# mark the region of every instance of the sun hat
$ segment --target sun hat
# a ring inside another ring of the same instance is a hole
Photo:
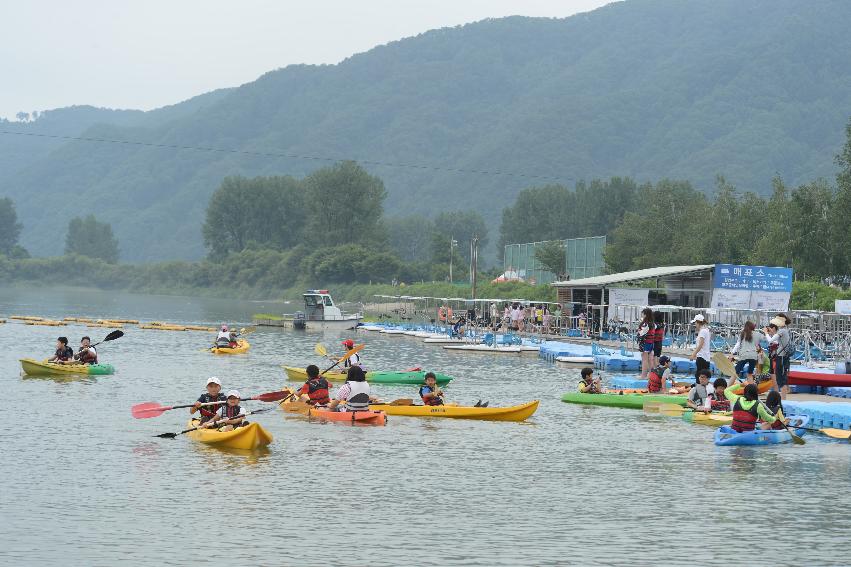
[[[771,319],[770,323],[775,325],[779,328],[784,327],[786,326],[786,322],[784,318],[777,316],[772,319]]]
[[[221,386],[221,382],[220,381],[217,377],[213,376],[208,379],[206,384],[208,385],[212,383],[216,384],[220,386]]]
[[[698,314],[692,319],[691,323],[700,322],[705,322],[705,318],[702,314]]]
[[[241,399],[240,393],[236,390],[232,390],[228,391],[226,396],[229,398],[231,397],[235,397],[239,399]]]

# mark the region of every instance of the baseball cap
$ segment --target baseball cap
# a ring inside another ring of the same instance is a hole
[[[207,381],[207,385],[214,383],[220,386],[221,386],[221,382],[220,381],[217,377],[213,376],[214,377],[210,377]]]
[[[229,391],[228,391],[226,396],[229,398],[232,397],[240,398],[241,399],[240,393],[236,390],[231,390]]]
[[[700,322],[705,322],[705,318],[702,314],[698,314],[692,319],[691,323]]]

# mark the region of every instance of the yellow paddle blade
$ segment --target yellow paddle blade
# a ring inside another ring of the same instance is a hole
[[[648,414],[655,413],[659,413],[660,411],[661,402],[653,401],[644,402],[643,407],[644,412]]]
[[[680,416],[687,410],[683,407],[675,404],[660,404],[658,408],[659,413],[663,415],[670,416]]]
[[[413,399],[398,399],[392,401],[388,403],[388,405],[395,406],[409,406],[414,404],[414,403]]]
[[[326,347],[322,344],[318,342],[315,346],[314,351],[316,354],[323,357],[327,356],[327,351]]]
[[[830,437],[838,439],[851,440],[851,431],[835,428],[823,428],[818,431]]]
[[[731,361],[721,352],[715,352],[712,356],[712,361],[714,362],[717,369],[724,374],[730,377],[736,377],[735,367]]]

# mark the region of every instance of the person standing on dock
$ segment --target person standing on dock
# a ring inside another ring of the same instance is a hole
[[[785,400],[788,393],[788,372],[791,359],[794,349],[789,330],[787,326],[791,321],[785,314],[779,313],[770,321],[771,325],[765,328],[767,339],[769,343],[769,349],[772,356],[772,373],[774,384],[772,389],[780,391],[781,399]]]
[[[697,337],[696,340],[696,348],[689,357],[689,359],[696,362],[695,379],[697,384],[701,370],[710,370],[710,357],[711,333],[708,327],[708,323],[702,314],[697,314],[691,322],[695,325]]]
[[[653,367],[653,352],[655,340],[655,324],[653,318],[653,311],[648,306],[641,311],[642,318],[637,330],[637,340],[641,357],[641,373],[640,377],[642,380],[647,379],[647,375]]]

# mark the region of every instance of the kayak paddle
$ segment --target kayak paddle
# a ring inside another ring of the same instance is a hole
[[[180,435],[200,429],[207,428],[207,423],[175,433],[164,433],[153,436],[155,437],[173,439]],[[269,411],[274,408],[262,408],[264,409],[255,410],[241,414],[235,417],[246,417],[246,416]],[[223,418],[215,421],[210,427],[212,427],[220,423],[234,418]]]
[[[107,335],[103,340],[90,346],[94,347],[101,344],[107,342],[115,340],[124,336],[124,332],[120,330],[114,330]]]
[[[319,343],[315,344],[314,352],[318,355],[323,357],[327,356],[327,349],[323,344]]]
[[[730,360],[720,352],[715,352],[712,357],[712,360],[715,364],[717,369],[726,375],[737,380],[739,380],[734,366]]]
[[[326,369],[319,374],[322,375],[326,373],[332,369],[348,359],[355,354],[361,351],[365,346],[365,344],[361,344],[356,346],[350,350],[345,354],[331,366]]]
[[[174,409],[191,408],[194,404],[179,405],[173,406],[162,406],[154,402],[147,402],[132,406],[131,411],[132,416],[137,419],[143,419],[157,417],[166,411]],[[288,395],[286,391],[274,391],[241,400],[242,401],[253,401],[274,402],[286,399]],[[217,405],[221,405],[226,403],[226,401],[204,403],[202,406]]]
[[[803,445],[807,442],[802,438],[794,433],[786,424],[785,421],[780,422],[786,430],[790,435],[794,444],[799,445]],[[758,403],[762,404],[768,412],[768,413],[772,413],[765,404],[758,400]]]

